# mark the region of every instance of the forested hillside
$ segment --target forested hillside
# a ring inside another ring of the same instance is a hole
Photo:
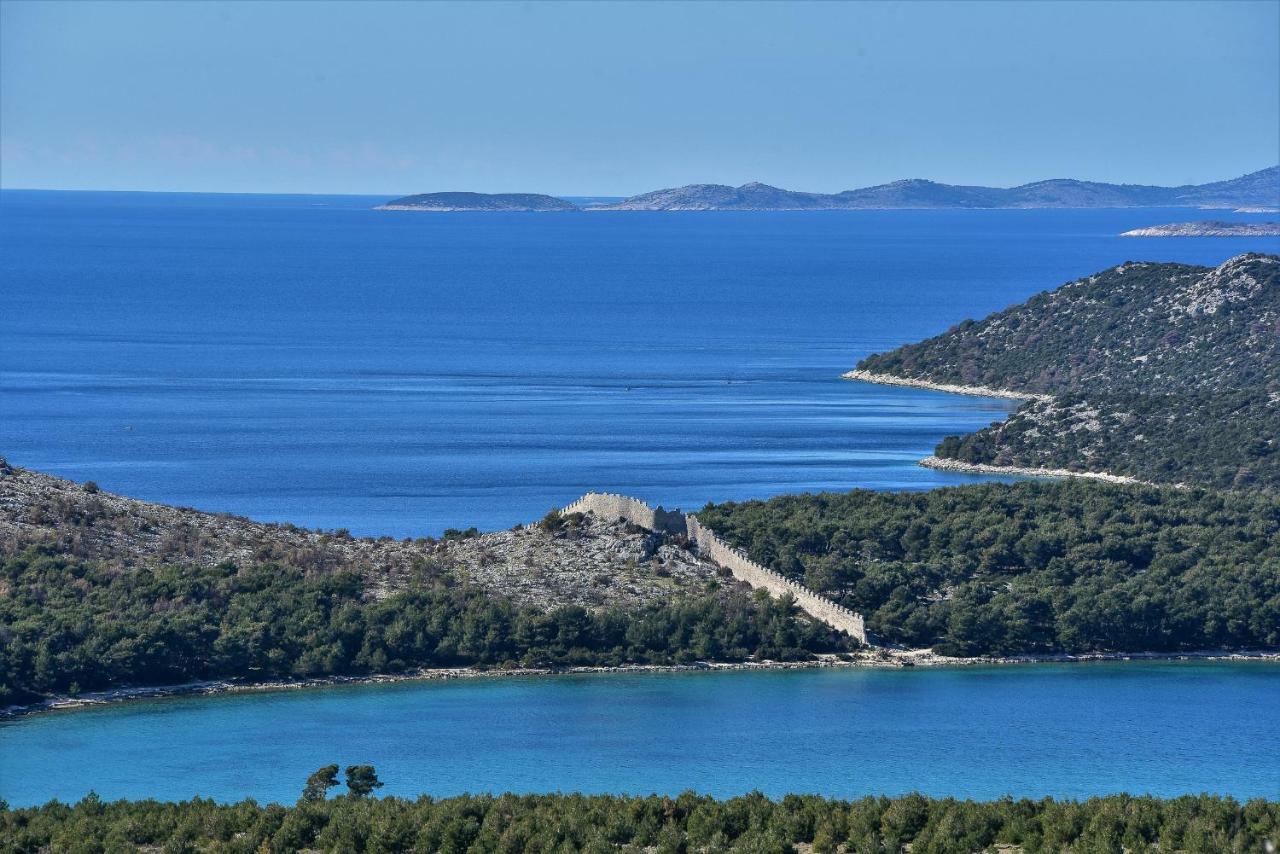
[[[281,679],[402,672],[441,666],[508,667],[687,663],[697,660],[737,661],[750,657],[791,660],[850,648],[850,640],[800,617],[790,602],[760,597],[696,554],[684,538],[665,537],[610,519],[551,513],[539,524],[500,532],[448,531],[442,539],[357,538],[344,531],[315,531],[145,502],[9,465],[0,458],[0,707],[56,695],[214,679],[257,682]]]
[[[1159,651],[1280,646],[1280,497],[1214,491],[1108,485],[1082,481],[956,487],[921,493],[854,492],[783,496],[769,500],[710,505],[697,513],[700,520],[759,561],[867,615],[867,629],[880,639],[960,655],[1028,652]]]
[[[1025,404],[1006,421],[967,437],[950,437],[938,447],[938,456],[985,464],[1106,471],[1160,482],[1187,482],[1239,488],[1280,487],[1280,257],[1250,253],[1211,269],[1179,264],[1129,263],[1045,293],[979,321],[965,321],[940,336],[862,360],[860,370],[935,383],[994,387],[1055,397]]]
[[[360,576],[352,571],[315,576],[277,565],[168,566],[123,572],[34,547],[0,564],[0,707],[46,697],[127,686],[158,686],[208,679],[237,679],[253,682],[290,678],[401,672],[429,666],[546,667],[574,665],[669,664],[706,660],[735,661],[751,656],[784,660],[810,658],[813,652],[849,649],[849,641],[821,624],[795,620],[792,603],[734,589],[691,591],[662,603],[590,611],[574,605],[543,611],[425,575],[380,602],[363,596]]]

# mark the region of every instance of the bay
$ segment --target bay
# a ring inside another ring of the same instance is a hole
[[[841,797],[910,792],[959,797],[1084,797],[1115,792],[1168,796],[1205,792],[1245,797],[1280,797],[1280,666],[1263,663],[1185,662],[1119,662],[918,670],[826,670],[708,673],[620,674],[418,682],[141,701],[13,719],[0,724],[0,796],[16,806],[80,798],[92,789],[103,797],[180,799],[198,795],[222,800],[295,801],[307,774],[323,764],[374,763],[386,785],[380,794],[567,791],[674,794],[689,788],[723,797],[758,789],[774,797],[801,791]]]

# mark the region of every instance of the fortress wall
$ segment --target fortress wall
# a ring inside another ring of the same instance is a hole
[[[646,529],[674,533],[685,533],[696,542],[701,555],[728,569],[735,578],[777,596],[790,594],[800,608],[813,617],[853,637],[862,643],[867,643],[864,621],[862,616],[751,560],[744,551],[735,548],[722,540],[711,530],[702,526],[694,515],[685,516],[673,511],[655,510],[639,500],[617,494],[591,492],[564,508],[563,513],[591,513],[602,519],[621,519]]]
[[[690,537],[696,540],[701,554],[730,570],[734,577],[756,587],[765,589],[775,596],[790,594],[801,609],[815,618],[839,630],[844,631],[862,643],[867,643],[864,618],[859,614],[815,593],[802,585],[750,559],[745,552],[730,545],[699,523],[696,516],[690,515],[686,518]]]
[[[589,492],[563,509],[562,513],[592,513],[600,519],[613,520],[622,519],[630,523],[651,530],[656,530],[656,520],[654,510],[639,500],[618,494]]]
[[[636,499],[618,494],[590,492],[564,508],[563,513],[594,513],[598,518],[612,520],[621,519],[652,531],[675,534],[687,534],[686,517],[678,511],[667,511],[660,507],[655,509]]]

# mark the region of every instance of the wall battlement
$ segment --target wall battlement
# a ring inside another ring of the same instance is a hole
[[[730,545],[718,537],[712,530],[701,525],[696,516],[651,507],[638,499],[618,494],[590,492],[562,509],[564,513],[591,513],[602,519],[620,519],[648,530],[686,534],[697,543],[699,553],[730,571],[734,577],[754,587],[765,589],[775,596],[791,595],[799,607],[814,618],[848,634],[864,644],[867,640],[863,616],[750,559],[745,552]]]

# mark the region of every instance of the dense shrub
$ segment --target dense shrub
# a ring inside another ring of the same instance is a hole
[[[939,456],[971,463],[1106,471],[1146,480],[1256,490],[1280,488],[1280,257],[1254,254],[1237,257],[1215,269],[1179,264],[1127,263],[1043,294],[978,321],[968,320],[936,337],[863,359],[859,369],[939,383],[994,387],[1054,396],[1055,400],[1026,403],[1009,420],[965,437],[949,437],[936,449]]]
[[[784,496],[770,500],[707,506],[698,514],[701,521],[759,561],[866,614],[870,631],[884,639],[958,654],[1171,650],[1280,646],[1280,497],[1199,490],[1158,489],[1073,481],[968,486],[921,493],[850,492]]]
[[[628,611],[616,608],[595,612],[569,606],[546,612],[520,607],[472,588],[443,586],[436,579],[380,600],[366,600],[359,575],[349,572],[311,576],[271,564],[247,568],[178,566],[121,571],[33,547],[0,566],[0,705],[56,694],[132,685],[158,685],[213,678],[265,679],[399,671],[424,666],[540,666],[686,663],[704,659],[739,660],[751,656],[779,659],[807,658],[815,651],[845,648],[847,642],[824,626],[796,621],[792,603],[736,591],[712,591]]]
[[[304,800],[290,807],[243,802],[227,805],[200,799],[179,803],[147,801],[105,803],[92,796],[72,806],[54,802],[36,808],[0,811],[0,838],[12,852],[153,850],[239,852],[315,850],[349,852],[522,852],[711,851],[790,852],[802,844],[817,852],[901,852],[908,844],[913,854],[959,854],[1016,847],[1023,852],[1185,852],[1264,851],[1268,840],[1280,839],[1280,803],[1256,799],[1247,803],[1206,795],[1163,799],[1122,795],[1075,801],[1005,799],[989,802],[931,799],[915,794],[897,798],[869,797],[851,802],[792,794],[776,802],[756,793],[723,801],[687,792],[678,796],[486,795],[436,799],[338,797],[327,800]]]

